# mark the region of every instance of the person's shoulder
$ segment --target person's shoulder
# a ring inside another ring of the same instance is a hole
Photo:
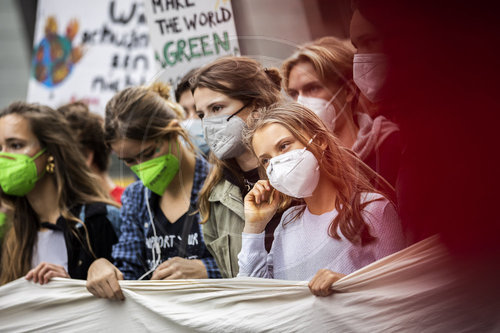
[[[99,201],[95,202],[92,202],[86,203],[82,205],[83,215],[85,219],[91,218],[100,215],[106,215],[107,213],[107,205],[111,206],[112,205],[102,202],[97,202]]]
[[[96,201],[94,202],[89,202],[82,205],[80,212],[78,217],[85,223],[87,227],[94,228],[97,226],[103,226],[102,222],[111,223],[112,226],[114,222],[119,223],[120,212],[119,208],[112,204],[106,202]]]
[[[380,143],[379,141],[379,149],[387,148],[389,147],[393,149],[400,150],[402,149],[402,138],[401,133],[398,129],[388,133]]]
[[[124,196],[133,196],[134,194],[143,193],[145,193],[144,192],[146,188],[142,182],[141,180],[137,180],[126,187],[124,191]]]
[[[382,219],[385,214],[387,210],[390,211],[396,211],[396,209],[392,202],[386,197],[379,193],[367,192],[361,193],[361,202],[364,206],[363,210],[365,214],[369,215],[371,220],[374,216],[375,219]]]
[[[363,204],[367,204],[367,206],[378,207],[384,207],[391,203],[389,199],[388,199],[383,195],[379,193],[373,192],[362,192],[360,196],[360,202]]]
[[[147,189],[142,182],[142,181],[139,180],[134,182],[127,186],[122,196],[122,204],[125,205],[125,204],[130,205],[138,205],[142,204],[145,193]]]
[[[200,154],[196,154],[195,161],[196,159],[195,166],[195,173],[201,173],[208,174],[210,167],[210,165],[206,159]]]
[[[243,198],[241,197],[241,193],[238,187],[226,179],[223,178],[213,185],[210,191],[209,200],[211,202],[220,202],[228,195],[233,198],[235,197],[243,202]]]

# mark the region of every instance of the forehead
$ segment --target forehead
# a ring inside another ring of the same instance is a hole
[[[11,138],[17,138],[27,140],[37,140],[31,129],[30,122],[25,118],[19,115],[15,114],[10,114],[0,118],[0,138],[4,139]]]
[[[204,87],[200,87],[195,90],[193,95],[195,102],[197,110],[203,110],[207,108],[209,104],[216,102],[227,101],[231,101],[232,99],[226,95],[216,91]]]
[[[367,36],[374,35],[378,35],[378,31],[375,26],[364,17],[359,11],[360,10],[355,10],[351,19],[350,26],[350,34],[351,38],[355,43],[359,39]]]
[[[180,95],[178,103],[182,105],[183,104],[194,104],[194,100],[193,95],[190,90],[186,90]]]
[[[317,82],[321,80],[310,62],[303,61],[297,63],[290,71],[288,83],[288,89],[299,89],[307,84],[313,82]]]
[[[276,143],[281,139],[293,135],[287,128],[282,125],[275,123],[271,123],[273,124],[268,124],[261,128],[256,131],[252,139],[252,145],[255,152],[257,156],[267,153],[273,150]]]

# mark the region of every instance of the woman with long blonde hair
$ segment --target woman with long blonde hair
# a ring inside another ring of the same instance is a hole
[[[11,219],[12,227],[9,231],[4,242],[1,267],[0,284],[4,284],[23,276],[30,280],[44,284],[54,277],[86,278],[88,269],[93,260],[99,257],[110,258],[112,246],[117,240],[113,227],[107,217],[109,205],[116,205],[110,198],[97,184],[97,179],[87,166],[65,118],[58,112],[46,106],[17,102],[12,104],[0,112],[0,182],[2,202],[12,207],[14,212]]]
[[[241,234],[244,225],[243,198],[253,185],[260,179],[257,160],[243,142],[242,132],[246,126],[245,122],[249,114],[256,109],[270,105],[280,100],[280,85],[281,79],[277,69],[266,69],[255,60],[245,57],[224,57],[206,65],[198,70],[190,82],[198,115],[202,120],[205,139],[211,150],[210,161],[213,166],[201,191],[199,204],[205,240],[210,251],[216,260],[223,277],[235,277],[238,272],[237,255],[241,248]],[[278,214],[266,228],[266,248],[270,249],[274,228],[280,220]]]
[[[336,280],[368,264],[403,248],[405,243],[398,215],[394,206],[385,196],[370,185],[375,173],[348,149],[344,147],[313,112],[297,103],[281,103],[259,111],[251,119],[245,137],[267,175],[268,180],[260,180],[245,197],[245,222],[242,247],[239,257],[240,276],[252,276],[296,280],[311,280],[309,285],[313,294],[325,296],[331,294],[330,286]],[[263,247],[264,229],[280,204],[280,194],[300,200],[303,204],[290,208],[284,212],[280,223],[276,229],[272,249],[268,254]]]

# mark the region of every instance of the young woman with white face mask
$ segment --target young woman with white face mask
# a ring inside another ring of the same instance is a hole
[[[253,110],[270,105],[280,100],[280,77],[277,69],[265,69],[255,60],[243,57],[226,57],[217,60],[199,69],[191,81],[191,85],[198,115],[202,120],[205,139],[211,149],[210,160],[213,167],[200,194],[200,212],[202,219],[204,236],[208,248],[216,260],[223,277],[235,277],[238,272],[237,255],[241,248],[241,235],[244,225],[243,198],[259,179],[258,162],[254,155],[243,142],[242,133],[246,126],[247,117]],[[265,246],[270,249],[274,228],[279,221],[279,215],[274,217],[266,227]]]
[[[242,250],[239,255],[239,276],[249,276],[293,280],[310,280],[309,286],[313,294],[321,296],[331,295],[331,284],[344,276],[387,255],[403,249],[406,244],[395,207],[383,194],[374,189],[370,182],[374,172],[362,162],[336,139],[313,112],[297,103],[282,103],[260,111],[252,117],[245,137],[267,174],[268,180],[260,180],[245,197],[245,225],[243,235]],[[303,204],[290,208],[284,212],[280,223],[275,230],[275,237],[271,251],[267,253],[263,247],[263,230],[281,202],[279,193],[301,200]]]
[[[348,44],[333,37],[324,37],[313,42],[302,46],[282,64],[285,91],[296,101],[316,113],[330,131],[337,136],[345,146],[352,149],[362,160],[386,179],[390,184],[395,185],[399,168],[401,149],[399,130],[397,126],[382,116],[373,119],[363,110],[364,106],[359,104],[360,96],[359,88],[353,83],[353,65],[354,49]]]

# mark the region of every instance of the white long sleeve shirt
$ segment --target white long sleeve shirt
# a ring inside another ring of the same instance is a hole
[[[238,256],[239,270],[238,276],[262,277],[289,280],[309,280],[316,274],[319,269],[325,269],[344,274],[348,274],[388,255],[403,249],[406,245],[399,217],[393,205],[384,197],[375,193],[364,193],[362,197],[363,202],[380,199],[370,203],[364,208],[363,217],[369,226],[371,235],[375,237],[374,241],[364,246],[353,244],[344,237],[339,230],[340,240],[330,237],[328,233],[329,226],[338,213],[336,209],[320,215],[314,215],[306,207],[302,216],[293,221],[294,210],[301,207],[292,207],[283,214],[281,221],[275,231],[273,244],[270,253],[266,252],[264,244],[264,232],[260,234],[242,233],[242,249]]]

